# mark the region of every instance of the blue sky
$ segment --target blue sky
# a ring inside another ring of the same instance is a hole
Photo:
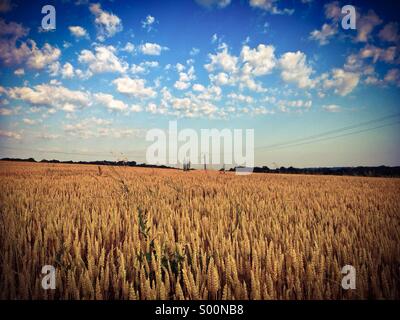
[[[26,157],[83,160],[118,159],[122,156],[141,162],[145,161],[145,131],[152,128],[167,128],[169,120],[178,120],[178,128],[251,128],[255,130],[256,165],[309,167],[320,166],[400,165],[399,130],[398,115],[353,130],[369,130],[337,138],[282,146],[283,143],[399,113],[400,70],[398,9],[387,1],[291,1],[267,0],[105,1],[99,2],[81,1],[11,1],[0,0],[0,157]],[[56,8],[56,30],[46,32],[41,29],[42,5],[51,4]],[[341,7],[348,4],[354,5],[357,13],[356,30],[344,30],[341,26]]]

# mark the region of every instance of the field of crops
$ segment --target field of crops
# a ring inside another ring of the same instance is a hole
[[[243,176],[200,171],[186,172],[162,169],[0,162],[0,269],[0,298],[16,299],[350,299],[400,298],[400,179],[266,174]],[[41,285],[42,277],[41,270],[43,265],[53,265],[56,269],[56,290],[44,290]],[[343,290],[341,268],[352,264],[356,270],[356,290]]]

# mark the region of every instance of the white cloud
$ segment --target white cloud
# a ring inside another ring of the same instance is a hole
[[[325,111],[333,113],[335,113],[339,112],[343,109],[340,106],[333,104],[329,105],[323,105],[322,107]]]
[[[320,30],[313,30],[310,34],[309,39],[313,40],[318,41],[320,45],[324,45],[328,44],[330,40],[338,31],[338,26],[339,20],[342,15],[340,6],[338,1],[334,1],[324,5],[325,12],[325,16],[329,21],[329,23],[324,23]]]
[[[398,69],[389,69],[384,78],[385,83],[391,84],[395,84],[396,86],[400,87],[400,70]]]
[[[18,140],[20,140],[22,138],[21,134],[16,132],[10,131],[0,130],[0,137],[12,138]]]
[[[373,10],[371,10],[365,15],[361,15],[357,20],[357,34],[356,41],[359,42],[367,42],[370,34],[376,26],[382,23],[382,21],[376,14]]]
[[[321,29],[322,30],[315,30],[310,33],[310,39],[318,41],[320,45],[325,45],[329,43],[329,39],[334,36],[337,32],[338,31],[337,26],[338,25],[332,25],[325,23],[324,23]]]
[[[41,134],[37,134],[36,137],[41,139],[48,140],[52,140],[57,139],[61,136],[60,135],[47,133],[39,133]]]
[[[325,7],[325,14],[326,18],[330,19],[336,22],[338,21],[341,16],[341,8],[338,1],[335,1],[325,4],[324,9]]]
[[[312,106],[312,100],[302,100],[298,99],[300,100],[279,100],[277,104],[278,104],[278,108],[283,112],[301,112],[309,110]]]
[[[69,30],[73,36],[74,36],[78,38],[87,38],[88,36],[87,32],[83,27],[79,26],[69,26]]]
[[[219,86],[232,85],[236,83],[237,78],[235,77],[230,77],[227,73],[223,72],[219,72],[219,73],[215,75],[211,74],[209,76],[212,83],[214,83]]]
[[[224,8],[230,4],[231,2],[231,0],[196,0],[196,2],[202,6],[209,8],[213,7]]]
[[[191,83],[191,81],[196,79],[194,72],[194,66],[191,66],[187,72],[182,72],[184,71],[179,72],[179,80],[175,82],[174,87],[178,89],[179,90],[184,90],[190,87]],[[185,67],[183,65],[179,64],[177,64],[177,69],[179,70],[183,70]]]
[[[70,103],[66,103],[62,106],[61,110],[68,113],[72,113],[76,111],[76,106]]]
[[[253,7],[266,11],[272,14],[289,14],[289,15],[293,14],[294,10],[285,8],[283,9],[279,9],[277,5],[278,1],[279,0],[250,0],[250,6]]]
[[[83,108],[91,105],[90,93],[76,90],[71,90],[64,87],[45,84],[40,85],[37,85],[32,88],[28,87],[15,87],[7,89],[7,93],[10,98],[24,101],[33,105],[46,106],[50,108],[53,107],[57,109],[62,109],[65,104],[71,104]]]
[[[156,55],[156,56],[160,55],[162,51],[168,50],[168,48],[167,47],[163,47],[156,43],[147,43],[140,45],[140,47],[139,48],[142,53],[146,55]]]
[[[128,109],[128,105],[123,102],[123,101],[115,99],[112,94],[99,93],[97,93],[93,95],[96,101],[100,104],[104,106],[109,110],[123,111]]]
[[[19,114],[22,108],[19,105],[18,107],[10,108],[0,108],[0,115],[3,116],[8,116],[15,115]]]
[[[27,64],[29,68],[36,69],[42,69],[46,66],[58,60],[61,54],[60,49],[53,47],[47,43],[44,45],[42,49],[37,48],[35,41],[30,41],[31,47],[31,52],[27,60]]]
[[[143,110],[141,106],[136,104],[132,104],[130,110],[133,112],[141,112]]]
[[[22,122],[29,125],[33,125],[37,124],[37,121],[32,119],[26,118],[25,118],[21,121],[24,121]]]
[[[95,53],[86,49],[81,51],[80,55],[78,57],[78,61],[87,65],[88,65],[89,70],[93,73],[117,72],[122,73],[126,72],[128,68],[128,64],[120,59],[115,55],[116,49],[112,46],[97,46],[95,49]]]
[[[201,92],[205,90],[205,87],[203,85],[199,84],[194,84],[192,87],[194,91]]]
[[[269,110],[264,107],[256,107],[252,109],[251,110],[251,114],[254,115],[259,115],[272,114],[276,113],[272,110]]]
[[[23,68],[19,68],[15,70],[14,73],[15,75],[20,76],[21,76],[25,75],[25,72]]]
[[[128,42],[127,42],[125,46],[122,50],[123,51],[130,52],[128,53],[133,53],[135,49],[135,47],[132,43]]]
[[[85,139],[89,138],[98,137],[104,137],[121,138],[135,136],[140,136],[143,134],[143,130],[139,129],[134,129],[116,128],[110,127],[111,123],[109,120],[93,117],[91,118],[84,119],[79,122],[71,124],[67,124],[64,126],[64,130],[67,134]]]
[[[394,63],[398,54],[396,46],[392,46],[385,49],[379,48],[375,46],[371,45],[366,45],[365,47],[361,49],[359,53],[359,57],[363,59],[372,58],[373,62],[375,63],[380,60],[389,63]]]
[[[137,64],[132,64],[130,70],[132,74],[143,74],[148,73],[149,69],[151,68],[155,68],[159,66],[159,63],[156,61],[144,61],[137,65]]]
[[[68,62],[66,63],[65,63],[61,71],[62,77],[65,78],[72,78],[74,75],[74,69],[72,65]]]
[[[20,24],[13,22],[6,23],[3,19],[0,19],[0,59],[7,65],[19,64],[25,61],[28,56],[30,55],[31,51],[27,43],[22,41],[18,47],[17,45],[17,41],[28,34],[29,29],[25,28]]]
[[[122,77],[114,80],[113,82],[116,86],[118,92],[132,96],[138,98],[152,98],[156,96],[157,95],[155,91],[150,87],[145,87],[146,81],[143,79],[132,79],[128,77]]]
[[[248,96],[241,94],[234,93],[230,93],[229,95],[228,93],[228,98],[238,101],[243,102],[249,104],[254,102],[254,98],[250,96]]]
[[[146,29],[148,33],[149,32],[153,29],[153,24],[157,23],[155,17],[151,16],[152,15],[147,15],[146,19],[141,22],[142,24],[142,28]]]
[[[193,56],[197,55],[200,51],[200,49],[193,47],[190,52],[189,54],[192,56]]]
[[[396,22],[391,22],[387,24],[386,24],[383,29],[379,32],[379,36],[381,40],[389,42],[397,42],[400,40],[399,31],[399,24]]]
[[[114,14],[108,12],[101,9],[101,5],[99,3],[95,4],[91,4],[89,8],[91,13],[95,16],[95,23],[98,30],[98,37],[97,37],[99,41],[103,41],[107,38],[111,37],[122,30],[122,23],[119,17]]]
[[[185,90],[190,87],[190,83],[188,82],[186,82],[180,81],[179,80],[175,82],[174,87],[179,90]]]
[[[24,63],[26,63],[29,68],[37,69],[41,69],[57,60],[61,54],[61,51],[47,43],[44,44],[42,48],[38,48],[35,41],[31,40],[24,41],[20,40],[27,35],[30,29],[25,28],[20,24],[13,22],[7,23],[2,19],[0,19],[0,60],[2,60],[5,65],[14,65]]]
[[[288,82],[292,82],[296,84],[300,88],[311,88],[315,86],[314,80],[309,79],[313,71],[311,67],[306,64],[306,55],[302,52],[298,51],[296,52],[288,52],[282,55],[279,62],[281,69],[281,76],[284,81]]]
[[[222,51],[221,51],[216,54],[209,54],[208,56],[211,61],[209,64],[204,65],[205,69],[209,72],[212,72],[219,69],[228,72],[232,72],[232,73],[237,71],[237,67],[238,59],[236,56],[233,56],[228,53],[228,49],[226,45],[222,45]]]
[[[330,89],[334,89],[334,93],[344,96],[348,94],[353,91],[358,84],[360,79],[359,73],[352,72],[348,72],[342,69],[338,68],[332,70],[332,77],[325,79],[323,84],[324,88]]]
[[[271,45],[267,46],[263,44],[259,44],[257,48],[251,49],[246,45],[242,47],[241,54],[241,59],[244,64],[242,71],[246,70],[247,71],[244,73],[251,74],[255,76],[259,76],[264,75],[270,73],[276,64],[276,59],[274,54],[275,48]]]

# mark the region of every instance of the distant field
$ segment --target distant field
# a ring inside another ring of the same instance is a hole
[[[243,176],[200,171],[184,172],[178,170],[7,162],[0,162],[0,251],[1,257],[0,298],[21,299],[290,299],[361,299],[400,298],[400,179],[266,174]],[[342,275],[340,271],[345,264],[356,267],[356,289],[346,291],[341,288]],[[42,265],[53,265],[56,269],[56,290],[46,290],[41,287]]]

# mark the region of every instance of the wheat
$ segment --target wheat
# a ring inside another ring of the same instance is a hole
[[[0,299],[365,299],[370,298],[400,299],[398,268],[400,261],[400,179],[321,176],[255,174],[243,177],[228,173],[222,175],[211,172],[166,170],[125,167],[111,170],[107,167],[72,165],[54,165],[49,172],[49,164],[0,162]],[[341,286],[341,268],[348,263],[357,269],[357,290],[343,290]],[[41,286],[41,267],[50,264],[57,269],[56,290],[43,290]]]

